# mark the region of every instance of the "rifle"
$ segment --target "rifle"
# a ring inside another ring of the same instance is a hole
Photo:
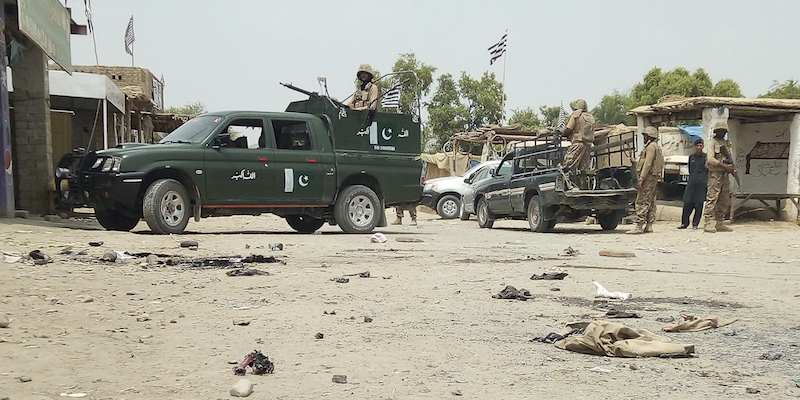
[[[726,146],[723,146],[722,149],[721,148],[724,158],[723,162],[728,165],[735,166],[732,159],[731,155]],[[732,173],[732,174],[735,179],[736,185],[740,192],[742,189],[740,179],[735,169]]]

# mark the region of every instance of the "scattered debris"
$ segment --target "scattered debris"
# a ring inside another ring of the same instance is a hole
[[[48,256],[39,250],[38,249],[33,251],[29,252],[29,257],[35,261],[33,262],[37,265],[43,265],[49,263],[47,262],[52,262],[52,259]]]
[[[271,251],[281,251],[284,249],[284,245],[280,242],[270,243],[269,247]]]
[[[667,317],[660,317],[656,318],[657,323],[658,322],[667,323],[671,323],[675,321],[675,318],[671,316]]]
[[[561,289],[557,287],[553,287],[548,290],[552,291],[560,291]]]
[[[226,272],[226,276],[243,276],[266,275],[270,275],[270,272],[261,271],[256,269],[246,268],[236,268]]]
[[[518,290],[514,287],[509,285],[505,287],[502,291],[492,297],[496,299],[516,299],[525,301],[526,300],[534,298],[529,291],[523,288]]]
[[[620,292],[611,292],[604,288],[599,282],[593,281],[596,289],[596,297],[608,298],[624,300],[630,299],[632,295],[630,293]]]
[[[21,260],[23,258],[20,256],[15,254],[7,253],[3,252],[4,262],[7,263],[15,263]]]
[[[598,366],[592,368],[588,371],[595,372],[606,373],[610,373],[613,372],[609,369],[602,368]]]
[[[728,320],[715,316],[704,318],[698,318],[692,315],[687,315],[685,316],[681,316],[676,323],[665,325],[662,329],[667,332],[695,332],[725,326],[737,321],[737,319]]]
[[[60,397],[81,398],[85,397],[88,395],[85,393],[62,393],[61,392]]]
[[[462,396],[462,391],[460,390],[453,390],[455,391],[451,391],[451,394],[455,396]]]
[[[94,247],[98,247],[103,245],[105,243],[102,241],[95,241],[91,242],[88,242],[89,246]]]
[[[364,272],[357,273],[351,274],[347,274],[343,276],[357,276],[361,278],[371,278],[369,270]]]
[[[347,383],[347,376],[345,375],[333,375],[332,380],[334,383],[338,383],[343,384]]]
[[[569,274],[565,272],[545,272],[540,275],[535,274],[529,279],[534,280],[563,280]]]
[[[643,250],[649,252],[656,252],[668,254],[676,253],[680,252],[678,250],[666,248],[658,247],[641,246],[634,249],[639,250]]]
[[[319,332],[317,334],[316,332],[315,339],[322,339],[324,338],[324,334]]]
[[[779,359],[783,357],[783,353],[776,353],[772,354],[768,353],[764,353],[758,358],[762,360],[774,361]]]
[[[609,310],[604,316],[604,317],[609,318],[642,318],[642,315],[635,312],[631,312],[615,310]]]
[[[18,378],[21,382],[25,383],[27,382],[31,382],[32,380],[32,378],[28,376],[24,375]]]
[[[5,313],[0,313],[0,328],[6,328],[10,325],[10,321],[8,317]]]
[[[747,387],[746,389],[746,393],[751,394],[756,394],[760,393],[760,390],[756,388]]]
[[[194,247],[195,248],[199,246],[199,245],[198,241],[194,240],[184,240],[180,242],[180,247],[185,248],[190,248]]]
[[[347,283],[349,282],[349,278],[340,277],[338,278],[332,278],[331,281],[333,281],[337,283]]]
[[[331,311],[330,313],[326,311],[324,311],[323,314],[326,315],[336,315],[336,312],[335,311]]]
[[[371,323],[373,320],[373,318],[366,316],[364,318],[364,322],[367,323]]]
[[[602,250],[598,252],[600,256],[609,257],[625,258],[629,258],[636,257],[635,253],[626,251],[604,250]]]
[[[569,247],[564,250],[561,254],[558,255],[563,256],[573,257],[581,254],[581,252],[572,248],[570,245]]]
[[[250,395],[253,391],[253,384],[250,380],[246,379],[241,379],[235,384],[234,384],[230,390],[230,395],[234,397],[246,397]]]
[[[267,257],[260,255],[253,254],[253,255],[244,258],[238,257],[215,257],[191,261],[190,262],[192,267],[197,268],[223,268],[244,263],[280,263],[285,264],[285,261],[279,260],[273,256]],[[181,263],[179,259],[177,263]],[[170,266],[169,262],[166,263]]]
[[[233,320],[233,324],[235,325],[242,326],[247,326],[249,325],[251,321],[250,320],[238,319],[237,320]]]
[[[115,251],[111,250],[106,250],[103,255],[100,259],[101,261],[114,262],[117,260],[117,254]]]
[[[258,350],[254,350],[252,353],[248,354],[240,364],[234,367],[234,373],[237,375],[246,375],[247,368],[251,368],[253,373],[257,375],[270,374],[274,373],[274,364],[269,361],[268,357],[264,355]]]
[[[414,243],[420,243],[424,242],[422,239],[410,237],[399,237],[395,239],[397,242]]]
[[[553,343],[558,348],[585,354],[618,357],[656,357],[665,355],[669,357],[686,356],[695,352],[695,345],[674,343],[668,339],[643,329],[635,329],[619,323],[606,321],[593,321],[573,323],[566,325],[565,330],[566,337]],[[570,335],[570,330],[583,329],[582,334]]]
[[[377,232],[371,236],[371,242],[374,243],[384,243],[388,240],[384,234],[379,232]]]

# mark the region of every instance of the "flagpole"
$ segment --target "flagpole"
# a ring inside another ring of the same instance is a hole
[[[504,53],[504,65],[503,72],[502,87],[501,110],[501,126],[505,121],[505,110],[504,106],[505,98],[505,83],[506,67],[507,53],[507,49]]]
[[[135,67],[134,56],[134,44],[132,41],[131,46],[131,53],[132,67]]]

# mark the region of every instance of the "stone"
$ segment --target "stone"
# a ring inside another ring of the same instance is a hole
[[[90,245],[88,246],[97,247],[102,246],[104,242],[100,241],[93,241],[88,243]]]
[[[3,313],[0,313],[0,328],[6,328],[8,327],[10,323],[9,319],[7,315]]]
[[[317,334],[316,332],[315,338],[318,339],[322,339],[324,338],[324,334],[319,332]]]
[[[15,210],[15,217],[18,218],[22,218],[26,219],[30,218],[30,214],[29,211],[23,210]]]
[[[337,383],[343,384],[347,383],[347,376],[345,375],[333,375],[332,380],[332,382]]]
[[[636,257],[635,253],[626,251],[604,250],[602,250],[598,252],[600,256],[609,257],[625,258],[629,258]]]
[[[185,240],[180,242],[180,247],[187,248],[194,247],[198,247],[199,245],[198,241],[194,240]]]
[[[44,218],[45,221],[56,223],[60,223],[62,222],[62,218],[60,216],[56,215],[46,215]]]
[[[234,325],[243,326],[247,326],[249,325],[251,321],[250,320],[242,319],[237,319],[233,320],[233,322]]]
[[[22,382],[31,382],[32,380],[32,378],[28,376],[22,375],[24,376],[20,376],[19,379]]]
[[[230,390],[230,395],[234,397],[246,397],[250,395],[253,391],[253,384],[250,380],[246,379],[241,379],[235,384],[234,384]]]
[[[284,245],[280,242],[270,243],[269,247],[271,251],[281,251],[284,249]]]
[[[146,257],[146,261],[148,265],[155,265],[159,263],[159,258],[158,256],[154,254],[151,254]]]
[[[106,250],[103,255],[100,259],[102,261],[115,262],[117,259],[117,255],[115,251],[111,250]]]
[[[366,316],[364,318],[364,322],[367,323],[371,323],[373,320],[373,318]]]
[[[78,300],[83,303],[87,303],[94,302],[94,298],[92,296],[84,295],[80,295],[79,297],[78,295]]]

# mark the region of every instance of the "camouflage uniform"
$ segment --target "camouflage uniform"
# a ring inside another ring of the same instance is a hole
[[[397,218],[393,225],[402,225],[402,221],[404,210],[408,211],[412,221],[411,225],[416,225],[417,221],[417,212],[415,203],[403,203],[405,204],[400,204],[395,207],[396,216]]]
[[[365,72],[370,75],[369,80],[361,82],[348,104],[348,107],[357,110],[367,110],[365,109],[377,110],[379,106],[379,101],[377,101],[380,94],[379,88],[371,82],[371,81],[374,76],[374,72],[369,64],[361,64],[357,73],[358,79],[361,72]]]
[[[635,208],[637,217],[636,221],[637,225],[635,229],[628,233],[635,233],[652,232],[652,225],[655,221],[656,215],[656,193],[657,183],[663,179],[664,160],[662,150],[658,142],[658,132],[656,128],[652,127],[646,127],[644,133],[651,138],[641,153],[637,165],[637,173],[638,179],[641,184],[641,189],[638,191],[635,203]]]
[[[704,231],[708,232],[725,231],[732,230],[723,224],[723,217],[726,211],[730,209],[730,184],[728,173],[725,168],[725,160],[730,159],[730,144],[722,137],[714,137],[709,143],[707,156],[708,178],[707,195],[704,209],[705,223]],[[715,135],[717,131],[728,131],[727,123],[722,121],[715,124],[714,129]]]
[[[570,139],[571,145],[564,159],[564,168],[571,170],[587,170],[590,165],[591,150],[594,139],[594,118],[587,110],[586,100],[580,99],[573,104],[574,113],[570,116],[569,123],[565,126],[572,131],[572,135]]]

